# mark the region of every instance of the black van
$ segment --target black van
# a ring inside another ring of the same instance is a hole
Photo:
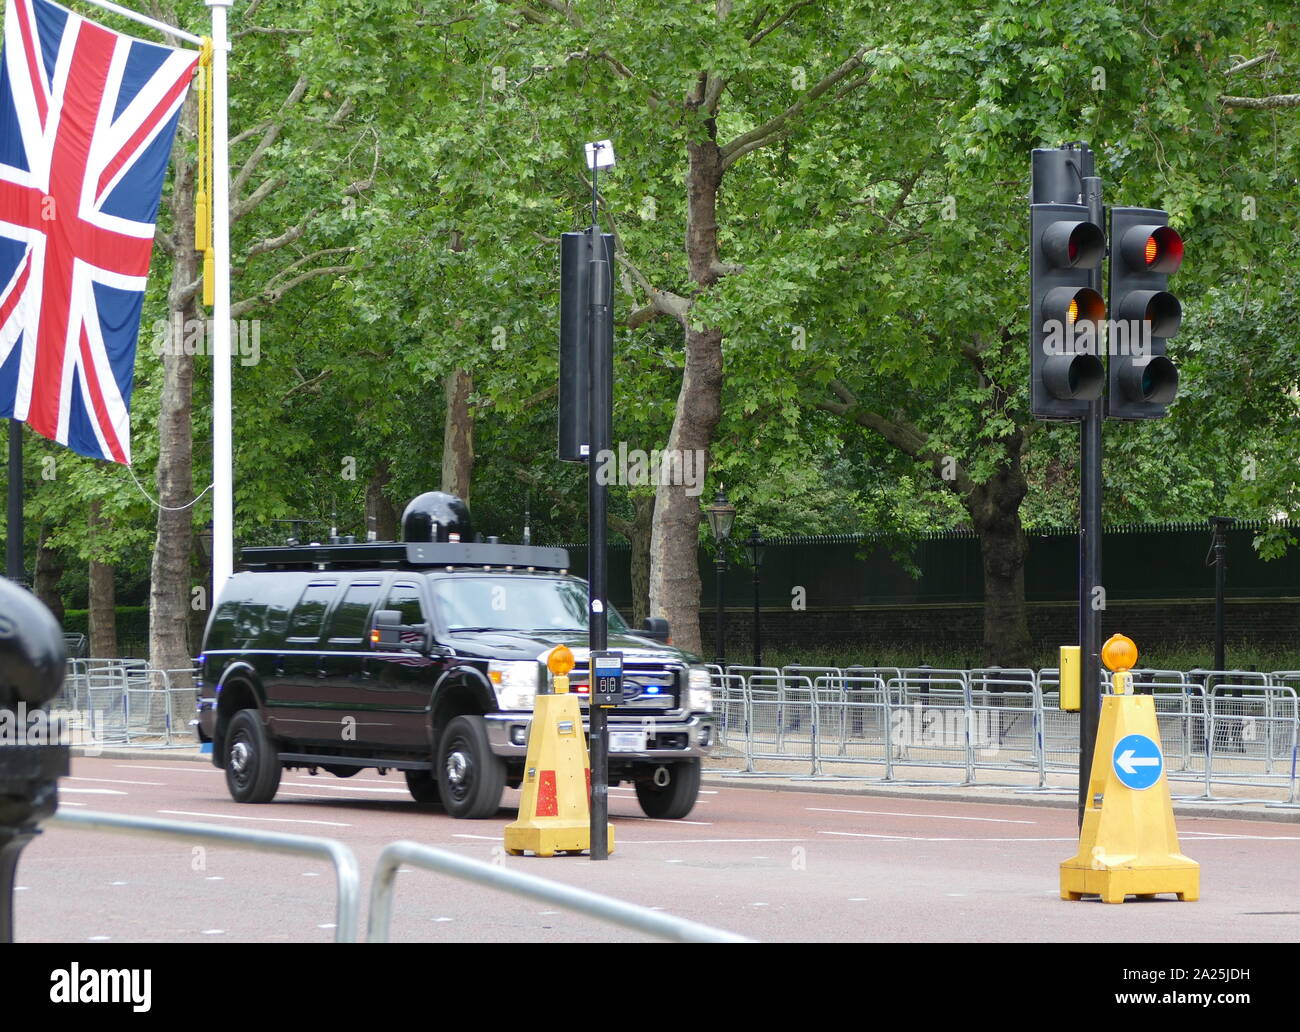
[[[403,770],[412,797],[465,819],[495,815],[504,786],[518,787],[522,779],[533,697],[546,685],[545,655],[559,643],[571,647],[578,663],[570,681],[580,698],[587,692],[586,661],[588,594],[585,582],[568,574],[568,555],[563,549],[460,541],[446,518],[421,532],[408,507],[405,542],[339,543],[244,549],[242,571],[229,578],[210,617],[200,658],[199,731],[213,742],[213,763],[224,770],[230,795],[239,802],[268,802],[277,790],[283,768],[321,769],[343,778],[368,768]],[[714,738],[709,672],[695,659],[665,643],[665,628],[632,631],[614,610],[609,611],[609,647],[624,654],[624,703],[610,712],[609,781],[633,783],[642,809],[650,817],[682,818],[691,811],[699,791],[701,760]]]

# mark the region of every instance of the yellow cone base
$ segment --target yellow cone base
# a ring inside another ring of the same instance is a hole
[[[530,852],[540,857],[549,857],[561,853],[582,853],[590,850],[590,771],[579,700],[567,691],[567,677],[556,677],[557,693],[536,696],[529,736],[518,819],[504,828],[504,848],[511,856]],[[613,853],[613,827],[608,826],[609,852]]]
[[[504,847],[509,855],[522,855],[528,851],[540,857],[549,857],[559,853],[578,853],[590,851],[590,823],[578,825],[562,819],[550,818],[533,818],[528,820],[520,819],[505,828]],[[608,825],[608,852],[614,852],[614,828]]]
[[[1060,895],[1063,900],[1079,900],[1086,895],[1097,895],[1106,903],[1123,903],[1127,896],[1150,898],[1160,894],[1175,894],[1179,901],[1195,901],[1199,899],[1199,864],[1185,857],[1170,857],[1170,861],[1183,860],[1168,866],[1134,868],[1121,866],[1098,869],[1079,865],[1075,860],[1062,862],[1060,869]]]
[[[1147,898],[1160,894],[1175,894],[1181,902],[1199,899],[1199,865],[1181,853],[1167,780],[1163,772],[1152,787],[1138,791],[1125,786],[1115,771],[1113,755],[1118,743],[1128,735],[1143,734],[1158,745],[1160,741],[1153,696],[1112,695],[1103,698],[1087,799],[1077,854],[1060,864],[1060,895],[1063,900],[1078,900],[1085,896],[1099,895],[1105,903],[1123,903],[1128,896]]]

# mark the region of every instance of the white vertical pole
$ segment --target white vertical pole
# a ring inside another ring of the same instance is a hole
[[[232,0],[205,0],[211,9],[213,46],[212,77],[213,122],[212,127],[212,195],[214,263],[213,354],[213,562],[212,580],[213,604],[233,570],[233,442],[230,269],[229,149],[227,59],[227,16]]]

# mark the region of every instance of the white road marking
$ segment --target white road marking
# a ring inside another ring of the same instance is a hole
[[[770,905],[766,902],[755,902],[750,905],[757,907],[764,907]]]
[[[336,827],[351,827],[352,825],[340,822],[298,819],[256,817],[204,812],[165,810],[157,810],[159,814],[184,816],[207,817],[223,819],[315,825],[322,825]]]
[[[964,842],[985,843],[1032,842],[1078,842],[1077,836],[1061,837],[1018,837],[996,838],[974,837],[936,837],[878,834],[829,831],[822,831],[818,834],[909,842]]]
[[[724,838],[702,839],[649,840],[631,839],[621,836],[619,845],[704,844],[801,842],[808,841],[802,838]],[[470,833],[453,833],[454,838],[482,840],[501,842],[501,836],[489,836]]]
[[[1190,838],[1198,842],[1248,840],[1254,842],[1300,842],[1300,834],[1229,834],[1221,832],[1179,832],[1179,837]]]
[[[275,798],[295,798],[323,800],[329,798],[340,798],[336,797],[324,796],[320,793],[278,791]],[[350,797],[355,801],[361,801],[365,797],[358,796]],[[403,790],[401,794],[407,797],[408,793]],[[377,791],[371,789],[361,791]]]
[[[620,845],[701,844],[758,843],[795,842],[795,843],[807,841],[803,838],[729,838],[695,839],[652,840],[629,839],[623,836],[620,840]]]
[[[88,937],[88,941],[95,942],[99,942],[110,941],[110,937],[102,935]]]
[[[225,930],[221,929],[207,929],[200,934],[209,935],[216,935],[225,934]]]
[[[666,859],[665,862],[668,863],[679,863],[684,862],[680,859]]]
[[[80,788],[61,787],[61,793],[126,796],[128,793],[120,790],[112,789]]]
[[[60,807],[64,806],[81,807],[88,805],[89,804],[69,801],[61,799],[59,803]]]
[[[320,923],[317,927],[321,929],[332,929],[336,928],[336,923]]]
[[[353,776],[346,779],[340,779],[332,775],[322,774],[317,776],[305,775],[293,775],[295,781],[305,783],[319,783],[324,782],[328,784],[344,780],[350,783],[362,783],[393,784],[394,779],[390,777],[377,777],[369,778],[357,776]]]
[[[637,815],[623,815],[612,815],[618,820],[631,820],[651,822],[663,822],[678,825],[712,826],[713,822],[709,822],[691,821],[679,819],[671,819],[653,818]]]
[[[116,886],[122,886],[127,884],[127,882],[118,880],[120,881],[115,881],[110,883],[111,885]]]
[[[300,788],[311,788],[323,790],[345,791],[369,793],[389,793],[409,796],[409,790],[405,788],[389,787],[369,787],[357,785],[321,783],[317,779],[316,783],[295,781],[291,783],[291,787]]]
[[[450,922],[455,918],[443,916],[439,916],[432,919],[435,923]]]
[[[224,876],[207,876],[205,880],[214,881],[219,881],[224,880]]]
[[[1039,822],[1031,820],[1002,819],[935,814],[926,814],[886,811],[871,811],[810,807],[806,807],[809,811],[820,812],[884,816],[909,817],[927,819],[940,819],[1011,824],[1035,824]]]
[[[302,872],[302,877],[315,877],[320,876],[319,872],[310,871],[306,872]]]
[[[161,787],[165,787],[165,783],[117,779],[95,778],[70,776],[63,779],[65,781],[79,781],[96,782],[112,784],[123,784]]]
[[[221,773],[220,769],[208,764],[193,763],[183,767],[169,767],[119,763],[114,766],[135,770],[154,770],[180,772]]]

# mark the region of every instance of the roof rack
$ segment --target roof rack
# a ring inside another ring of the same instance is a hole
[[[314,544],[243,548],[241,552],[242,567],[252,570],[379,568],[519,568],[567,572],[570,568],[568,552],[562,548],[498,543],[422,542],[366,542],[360,543]]]

